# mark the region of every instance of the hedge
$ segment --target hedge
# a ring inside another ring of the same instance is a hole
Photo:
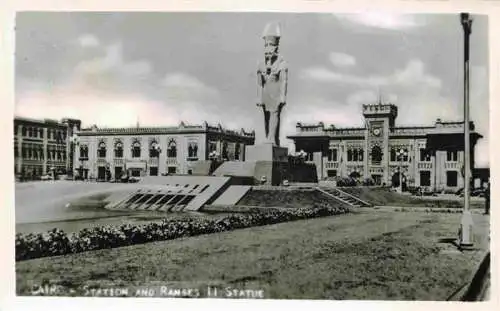
[[[56,228],[45,233],[30,233],[26,234],[20,233],[16,235],[16,261],[32,259],[42,257],[63,255],[88,251],[126,246],[151,242],[168,240],[185,237],[228,231],[241,228],[274,224],[288,221],[341,214],[349,212],[347,208],[337,206],[333,207],[324,203],[307,208],[301,208],[282,210],[275,210],[262,212],[226,215],[218,219],[209,218],[183,219],[165,219],[160,222],[156,222],[144,224],[125,224],[114,226],[109,225],[85,229],[75,233],[68,234],[61,230]]]

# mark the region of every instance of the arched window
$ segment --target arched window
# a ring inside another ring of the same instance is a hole
[[[152,158],[158,158],[159,156],[160,151],[160,147],[157,141],[155,140],[153,140],[150,145],[149,153],[149,157]]]
[[[86,145],[81,145],[80,148],[80,158],[88,158],[88,146]],[[48,153],[48,157],[50,158],[50,153]]]
[[[373,164],[380,164],[380,163],[382,160],[382,156],[383,156],[381,148],[378,146],[374,146],[372,149],[371,155],[371,159]]]
[[[347,151],[347,161],[353,161],[353,150],[349,149]]]
[[[364,151],[362,148],[357,150],[358,152],[358,159],[359,161],[363,161],[364,159]]]
[[[140,142],[136,141],[132,144],[132,158],[140,158],[141,156],[141,146]]]
[[[123,158],[123,143],[121,141],[117,141],[115,144],[114,153],[114,157],[117,158]]]
[[[169,141],[168,146],[167,153],[167,157],[172,158],[176,158],[177,156],[177,152],[176,141],[172,139],[172,140]]]
[[[97,155],[98,153],[98,158],[105,158],[106,156],[106,146],[105,142],[100,142],[98,146]]]

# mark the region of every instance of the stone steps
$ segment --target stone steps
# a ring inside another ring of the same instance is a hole
[[[352,195],[346,193],[338,189],[334,188],[331,188],[323,187],[321,188],[317,188],[321,191],[326,194],[331,196],[340,201],[345,203],[352,207],[356,208],[365,207],[370,207],[373,205],[360,199]]]

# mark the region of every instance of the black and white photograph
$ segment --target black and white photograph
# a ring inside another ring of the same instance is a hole
[[[15,211],[15,296],[22,297],[153,298],[186,299],[421,301],[481,302],[490,300],[490,64],[490,16],[473,12],[407,13],[380,10],[346,13],[324,12],[264,12],[26,11],[15,14],[14,98],[13,135],[14,203],[4,207]]]

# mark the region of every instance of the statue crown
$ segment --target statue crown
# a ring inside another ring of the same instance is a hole
[[[265,39],[269,39],[267,38],[273,37],[278,40],[281,36],[281,29],[280,24],[275,22],[271,22],[266,25],[262,36]]]

